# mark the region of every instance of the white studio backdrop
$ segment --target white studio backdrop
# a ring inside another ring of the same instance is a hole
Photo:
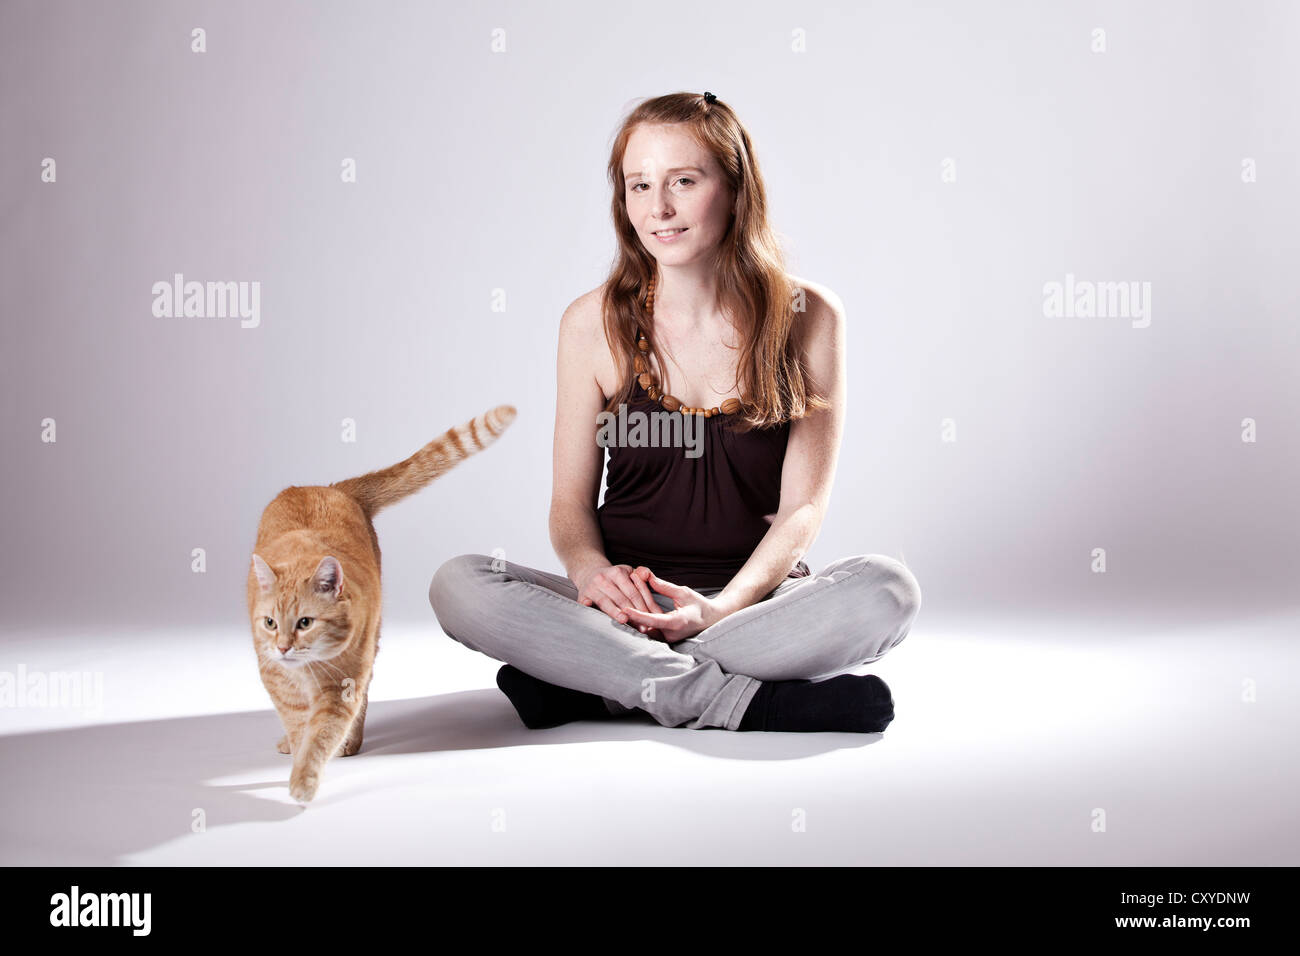
[[[849,410],[832,506],[808,563],[872,551],[904,558],[922,584],[926,615],[1175,611],[1230,616],[1295,605],[1300,461],[1297,307],[1300,6],[1290,3],[697,3],[679,18],[597,3],[6,3],[0,7],[0,275],[3,281],[3,598],[6,627],[245,625],[243,588],[259,513],[288,484],[323,484],[396,462],[447,428],[503,402],[520,415],[499,443],[376,520],[385,559],[386,620],[434,621],[425,593],[434,569],[451,555],[500,549],[512,559],[559,572],[547,535],[558,321],[568,302],[603,282],[614,249],[605,168],[614,130],[634,100],[679,90],[716,92],[751,131],[792,272],[838,292],[849,314]],[[256,320],[155,315],[154,285],[183,280],[257,286]]]

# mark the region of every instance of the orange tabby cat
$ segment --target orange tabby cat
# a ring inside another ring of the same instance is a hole
[[[371,518],[381,509],[421,489],[466,458],[492,444],[517,415],[514,406],[502,405],[445,433],[399,464],[327,486],[287,487],[267,506],[261,518],[247,585],[247,598],[260,674],[286,730],[276,749],[295,755],[288,788],[293,799],[305,804],[315,796],[324,764],[335,754],[354,755],[362,744],[368,690],[377,646],[381,616],[380,551]]]

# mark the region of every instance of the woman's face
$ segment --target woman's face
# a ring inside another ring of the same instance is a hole
[[[715,159],[679,125],[640,125],[630,135],[623,161],[625,203],[629,219],[645,247],[660,263],[678,265],[712,255],[726,233],[734,213],[735,194],[727,184]],[[661,237],[655,234],[664,230],[685,230]]]

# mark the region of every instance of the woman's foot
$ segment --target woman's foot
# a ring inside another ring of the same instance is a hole
[[[737,729],[741,731],[781,731],[804,732],[831,731],[867,733],[882,732],[894,718],[894,703],[888,687],[878,676],[844,674],[817,683],[807,680],[763,681],[752,698]]]
[[[577,720],[602,720],[612,716],[602,697],[551,684],[534,677],[507,663],[497,673],[497,685],[511,702],[526,727],[536,729],[551,727]]]

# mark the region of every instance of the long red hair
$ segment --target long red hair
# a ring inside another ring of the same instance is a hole
[[[740,335],[740,356],[737,367],[743,409],[727,419],[737,431],[774,426],[830,406],[823,396],[810,393],[805,369],[792,333],[796,315],[803,310],[807,294],[791,282],[785,270],[784,257],[769,221],[765,187],[748,133],[731,108],[719,100],[707,101],[702,95],[680,92],[643,100],[626,116],[614,140],[607,171],[613,192],[611,207],[619,249],[604,287],[602,307],[605,334],[613,355],[621,359],[621,381],[604,409],[614,413],[620,403],[632,401],[637,335],[644,330],[666,380],[666,367],[659,355],[645,303],[657,263],[638,237],[626,210],[622,165],[628,141],[638,125],[682,124],[714,157],[737,197],[735,217],[718,250],[717,279],[719,304],[736,319]],[[671,393],[667,380],[658,382],[663,392]]]

